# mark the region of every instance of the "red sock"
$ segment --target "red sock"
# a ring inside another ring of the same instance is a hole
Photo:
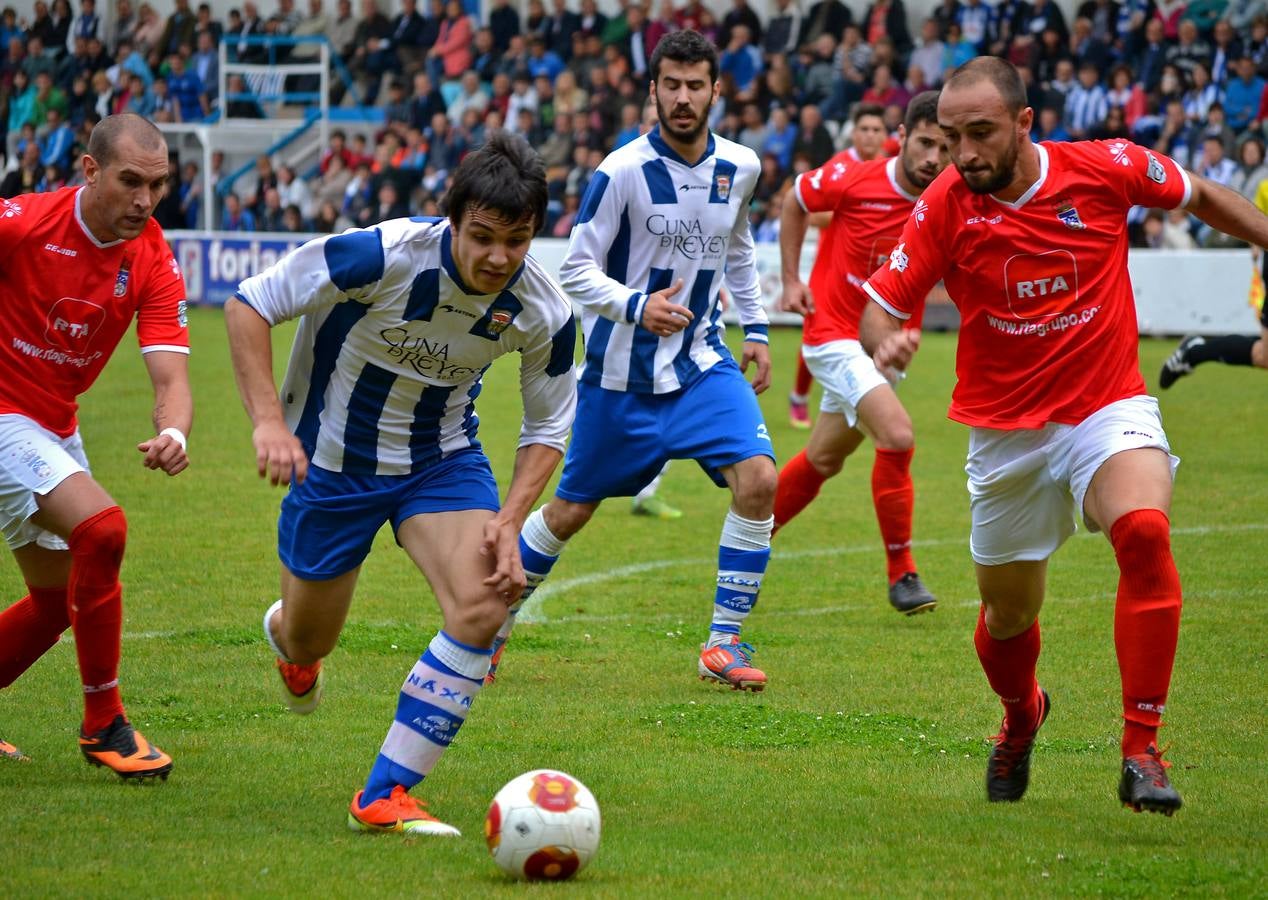
[[[794,387],[794,391],[797,395],[804,396],[808,394],[811,388],[813,381],[813,377],[804,360],[799,350],[798,359],[798,364]]]
[[[1124,727],[1122,750],[1124,756],[1139,754],[1155,742],[1165,705],[1176,652],[1182,599],[1181,585],[1170,548],[1168,517],[1158,509],[1139,509],[1120,517],[1113,525],[1110,536],[1120,570],[1115,616],[1114,637],[1122,684]]]
[[[774,507],[775,531],[793,518],[817,496],[823,484],[827,480],[808,460],[804,450],[793,457],[779,473]]]
[[[872,490],[875,509],[886,552],[888,580],[891,585],[898,581],[905,573],[917,571],[911,552],[911,538],[914,498],[914,490],[910,474],[910,464],[915,448],[900,451],[877,448],[872,473]]]
[[[79,523],[68,540],[72,559],[68,589],[71,626],[74,634],[85,703],[84,734],[91,734],[105,727],[123,711],[118,685],[122,617],[121,588],[119,577],[126,537],[126,520],[121,509],[114,505]]]
[[[1041,710],[1039,692],[1035,672],[1041,645],[1040,628],[1037,618],[1030,628],[1018,635],[1004,640],[993,638],[986,629],[984,604],[980,609],[974,640],[979,660],[991,686],[1004,705],[1006,725],[1012,734],[1032,733],[1038,725]]]
[[[29,594],[0,613],[0,689],[9,686],[54,644],[69,625],[67,606],[67,593],[65,588],[36,588],[28,586]]]

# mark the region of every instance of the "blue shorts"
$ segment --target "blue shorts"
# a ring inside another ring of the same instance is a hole
[[[390,520],[394,533],[403,521],[414,515],[478,509],[499,510],[498,489],[484,451],[473,448],[457,452],[421,472],[402,476],[351,475],[311,466],[303,484],[292,487],[282,503],[278,526],[278,548],[281,561],[291,573],[305,580],[327,580],[349,572],[364,561],[381,526]]]
[[[716,364],[684,389],[666,394],[648,394],[609,390],[583,382],[578,385],[578,407],[572,436],[556,495],[571,502],[590,503],[617,496],[632,496],[649,483],[669,459],[694,459],[720,488],[727,485],[719,469],[758,455],[774,458],[773,448],[754,392],[733,361]]]

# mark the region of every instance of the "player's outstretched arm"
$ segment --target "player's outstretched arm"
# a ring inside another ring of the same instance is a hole
[[[872,355],[874,363],[882,373],[890,370],[905,371],[920,344],[920,332],[916,330],[903,330],[902,320],[892,315],[873,300],[865,307],[860,323],[860,341],[866,351]]]
[[[154,437],[137,445],[137,449],[144,454],[143,463],[147,468],[161,470],[169,475],[175,475],[187,468],[189,463],[186,451],[186,440],[192,426],[193,404],[188,373],[188,355],[180,352],[154,350],[143,355],[155,395],[153,413]]]
[[[517,451],[513,476],[501,509],[485,526],[480,554],[494,557],[495,571],[482,582],[486,585],[492,586],[509,605],[517,601],[525,587],[526,581],[518,549],[519,534],[525,520],[531,511],[563,456],[562,451],[556,447],[542,444],[526,444]]]
[[[1268,247],[1268,217],[1251,202],[1235,192],[1195,173],[1188,172],[1193,191],[1186,209],[1212,227],[1224,233],[1260,247]]]
[[[796,313],[804,316],[814,312],[813,298],[808,286],[800,279],[800,257],[810,222],[810,215],[801,205],[791,189],[785,196],[781,216],[779,243],[780,248],[782,292],[779,305],[781,310]]]
[[[272,485],[289,484],[293,476],[296,482],[302,483],[307,475],[308,460],[301,444],[287,426],[272,375],[272,351],[269,323],[247,304],[235,298],[230,298],[225,305],[225,318],[236,381],[245,408],[254,426],[253,437],[259,476],[268,478]]]

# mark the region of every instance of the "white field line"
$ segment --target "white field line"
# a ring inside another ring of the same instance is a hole
[[[551,580],[538,589],[518,613],[518,621],[535,624],[581,621],[590,622],[621,621],[631,618],[632,614],[592,615],[582,614],[547,619],[541,608],[544,601],[556,595],[581,587],[602,583],[618,578],[683,566],[716,567],[716,558],[680,558],[667,560],[654,560],[576,576]],[[773,604],[763,606],[763,615],[788,616],[815,616],[872,609],[877,603],[856,604],[806,608],[788,608]],[[848,555],[876,551],[875,542],[864,545],[803,549],[785,552],[776,548],[774,559],[785,560]],[[1268,531],[1268,522],[1232,525],[1195,526],[1172,528],[1172,536],[1202,536],[1226,533]],[[1186,597],[1213,597],[1228,594],[1259,596],[1268,592],[1264,589],[1242,587],[1235,590],[1186,593]],[[123,638],[129,640],[147,640],[172,638],[185,632],[170,630],[124,633]],[[912,546],[927,547],[967,544],[967,538],[915,540]],[[1112,591],[1074,598],[1048,598],[1062,603],[1097,601],[1113,597]],[[942,602],[959,607],[976,607],[981,601],[975,597]],[[1075,538],[1101,537],[1080,529]],[[394,627],[402,623],[374,623]]]

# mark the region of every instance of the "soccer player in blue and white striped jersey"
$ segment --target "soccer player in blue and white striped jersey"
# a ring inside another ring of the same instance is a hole
[[[647,134],[613,152],[601,164],[584,196],[561,272],[561,284],[583,311],[586,352],[579,390],[577,422],[555,498],[527,518],[520,545],[530,593],[549,571],[568,540],[586,524],[604,498],[633,495],[654,478],[668,458],[693,459],[734,496],[722,530],[711,626],[697,666],[699,675],[741,689],[762,690],[767,676],[751,662],[752,646],[739,640],[741,625],[756,601],[769,558],[773,502],[777,478],[772,446],[754,395],[769,386],[767,319],[760,295],[747,211],[760,168],[753,151],[709,133],[708,112],[717,95],[718,56],[712,44],[695,31],[683,30],[660,40],[649,65],[660,124]],[[744,329],[744,349],[739,367],[723,341],[718,293],[725,284]],[[741,374],[752,362],[758,367],[751,387]],[[504,641],[511,623],[498,636]]]
[[[408,791],[426,777],[460,728],[486,675],[496,632],[526,583],[517,547],[519,530],[562,456],[575,409],[574,324],[571,306],[551,277],[526,252],[544,217],[547,194],[544,165],[526,141],[499,132],[458,166],[448,197],[448,219],[401,219],[308,242],[264,272],[243,282],[225,310],[238,386],[252,421],[259,473],[275,483],[291,483],[278,524],[283,596],[264,616],[265,634],[276,653],[291,711],[311,713],[321,695],[320,660],[333,649],[348,611],[359,570],[381,525],[390,520],[398,542],[426,577],[441,607],[444,624],[406,678],[392,724],[363,789],[352,800],[347,823],[356,830],[456,835],[458,830],[432,817]],[[513,477],[502,506],[488,462],[479,443],[474,405],[483,374],[496,358],[519,351],[524,415]],[[269,329],[282,321],[302,316],[280,400],[272,378]]]

